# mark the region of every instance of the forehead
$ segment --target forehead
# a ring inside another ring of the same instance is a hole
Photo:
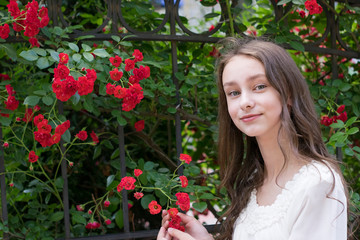
[[[254,76],[266,75],[264,65],[258,60],[250,56],[244,55],[237,55],[233,57],[232,57],[225,66],[223,72],[222,77],[223,81],[223,85],[227,82],[242,79],[247,80],[245,79],[250,79]]]

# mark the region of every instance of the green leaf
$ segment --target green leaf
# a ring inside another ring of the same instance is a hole
[[[287,3],[291,1],[292,0],[281,0],[281,1],[276,4],[278,5],[282,5]]]
[[[148,194],[144,195],[141,199],[141,204],[144,209],[148,209],[148,206],[151,201],[156,200],[154,196],[151,194]]]
[[[128,123],[127,122],[123,117],[119,116],[117,116],[117,120],[120,126],[124,126]]]
[[[94,54],[97,56],[102,57],[100,58],[110,57],[109,53],[104,49],[100,48],[101,49],[96,49],[93,51],[93,55]]]
[[[59,60],[59,53],[53,50],[48,51],[50,52],[50,56],[52,57],[54,61],[59,62],[60,58]]]
[[[38,68],[43,69],[47,68],[51,65],[50,64],[47,57],[40,57],[37,61],[36,65],[37,65]]]
[[[93,38],[96,36],[94,35],[84,35],[86,36],[81,36],[76,38],[76,40],[89,39]]]
[[[153,169],[155,165],[154,162],[148,161],[144,164],[144,170],[148,171]]]
[[[114,159],[119,156],[119,148],[116,148],[112,154],[111,157],[111,159]]]
[[[8,56],[14,61],[18,60],[17,59],[17,54],[15,49],[13,45],[14,44],[0,44],[0,48],[3,48],[5,51],[7,56]]]
[[[46,56],[47,54],[45,50],[41,48],[32,48],[33,51],[37,53],[35,54],[37,54],[41,56]]]
[[[79,52],[79,48],[76,44],[72,43],[69,43],[68,45],[73,51],[78,52]]]
[[[38,59],[38,55],[32,50],[27,50],[29,51],[22,51],[20,54],[20,56],[29,61],[34,61]]]
[[[101,152],[101,146],[96,146],[94,150],[93,159],[95,159],[100,156]]]
[[[32,93],[39,95],[44,96],[47,94],[46,91],[42,90],[37,90]]]
[[[343,124],[345,123],[340,120],[337,120],[337,122],[330,125],[330,127],[335,128],[342,128],[346,125]]]
[[[40,97],[36,96],[29,96],[27,97],[26,97],[23,104],[25,105],[34,106],[37,104],[38,104],[38,103],[40,99]]]
[[[57,222],[63,219],[64,215],[64,212],[62,211],[58,211],[60,212],[54,212],[56,213],[52,214],[49,220],[55,222]]]
[[[94,56],[90,53],[86,52],[83,53],[84,58],[90,62],[94,60]]]
[[[115,35],[111,36],[112,39],[118,43],[119,41],[120,43],[120,39],[121,40],[119,36],[116,36]]]
[[[347,131],[348,136],[349,135],[352,135],[358,132],[359,132],[359,128],[355,127],[352,128]]]
[[[205,193],[201,195],[200,198],[201,199],[215,199],[215,196],[213,194],[209,193]]]
[[[296,50],[303,52],[305,51],[305,49],[303,45],[304,44],[299,43],[301,42],[290,41],[289,43],[291,47],[295,49]]]
[[[116,212],[115,217],[115,221],[117,226],[121,229],[122,229],[124,225],[123,222],[123,210],[120,209],[120,210]]]
[[[65,142],[69,143],[71,139],[71,135],[69,130],[65,131],[65,132],[62,136],[62,138]]]
[[[81,55],[77,53],[72,56],[72,57],[75,62],[79,62],[81,59]]]
[[[211,12],[213,13],[209,13],[204,16],[206,19],[212,18],[220,16],[220,14],[219,13]]]
[[[86,52],[91,51],[92,48],[88,45],[83,43],[81,45],[83,50]]]
[[[345,125],[345,127],[348,127],[352,125],[357,119],[357,117],[353,117],[349,119],[348,119]]]
[[[63,188],[64,182],[64,180],[61,176],[59,177],[55,180],[55,184],[57,188]]]
[[[176,72],[175,74],[176,78],[178,78],[180,80],[185,80],[185,77],[183,73],[181,72]]]
[[[170,107],[166,110],[170,113],[175,114],[177,112],[176,108],[172,107]]]
[[[45,105],[49,106],[53,104],[54,100],[51,96],[44,96],[43,98],[42,96],[42,101]]]
[[[200,202],[200,203],[197,202],[193,204],[192,207],[197,211],[201,213],[206,210],[207,206],[208,205],[204,202]]]
[[[9,126],[11,123],[11,119],[9,118],[0,116],[0,121],[1,125],[5,126]]]
[[[72,221],[75,223],[85,224],[84,225],[86,224],[86,219],[82,216],[76,212],[72,215]]]
[[[115,177],[115,175],[110,175],[109,177],[108,175],[106,186],[107,187],[114,181]]]
[[[132,47],[132,43],[130,42],[124,41],[119,42],[120,45],[128,47]]]

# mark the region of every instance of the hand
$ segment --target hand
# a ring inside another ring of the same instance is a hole
[[[203,225],[197,220],[193,217],[180,213],[176,214],[180,217],[185,228],[185,233],[182,232],[175,229],[168,231],[165,230],[168,228],[170,218],[169,214],[164,210],[162,213],[163,220],[162,221],[162,226],[159,232],[157,240],[162,240],[164,239],[171,240],[173,236],[175,239],[186,240],[194,239],[199,240],[213,240],[213,238],[207,231]],[[180,236],[179,234],[178,232],[180,232]],[[173,233],[174,235],[171,234]]]

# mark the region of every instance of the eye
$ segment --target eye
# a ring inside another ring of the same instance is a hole
[[[255,85],[255,90],[262,90],[266,88],[267,86],[264,84],[260,84],[256,86]]]
[[[236,96],[240,94],[240,92],[238,91],[234,91],[236,90],[228,92],[228,94],[226,95],[231,96]]]

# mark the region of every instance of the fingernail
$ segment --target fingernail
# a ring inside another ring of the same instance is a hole
[[[173,232],[173,228],[168,228],[168,232]]]

